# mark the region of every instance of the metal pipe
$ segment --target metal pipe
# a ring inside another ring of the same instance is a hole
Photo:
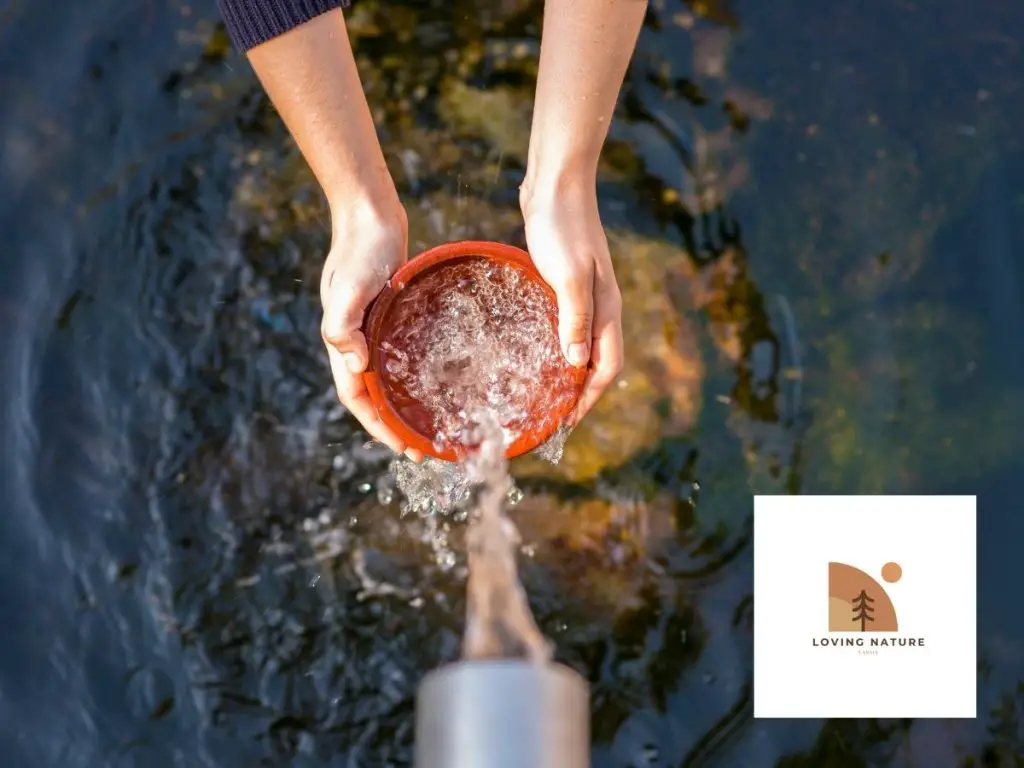
[[[489,660],[485,661],[463,661],[432,671],[422,682],[417,694],[415,768],[589,768],[589,686],[582,677],[566,666],[554,664],[542,665],[523,660]]]

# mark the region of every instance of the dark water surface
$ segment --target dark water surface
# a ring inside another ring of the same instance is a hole
[[[655,2],[622,101],[602,181],[604,213],[624,290],[631,356],[624,383],[571,441],[559,468],[522,464],[521,525],[529,548],[523,577],[543,631],[594,686],[595,766],[1015,766],[1024,764],[1020,715],[1024,697],[1020,488],[1024,374],[1024,7],[994,0],[697,3]],[[421,675],[458,654],[464,586],[457,522],[402,515],[386,479],[388,460],[336,405],[318,338],[317,273],[330,233],[318,193],[243,61],[227,49],[212,2],[5,2],[0,1],[0,394],[3,407],[0,471],[0,741],[3,766],[409,766],[413,696]],[[979,494],[981,715],[976,722],[752,721],[750,714],[750,492],[964,492]],[[467,236],[515,239],[539,2],[358,2],[349,19],[391,163],[409,208],[415,247]]]

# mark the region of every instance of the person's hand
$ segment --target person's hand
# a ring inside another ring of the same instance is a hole
[[[528,190],[521,196],[529,252],[542,277],[555,291],[558,300],[560,344],[568,361],[575,366],[591,366],[575,415],[577,423],[592,407],[621,371],[623,363],[623,340],[621,320],[621,296],[614,274],[606,236],[599,217],[595,189],[585,190],[578,193],[568,192],[545,195],[532,195]]]
[[[320,292],[324,313],[321,331],[326,344],[330,365],[340,401],[374,439],[386,445],[398,454],[404,453],[416,462],[422,460],[422,453],[411,448],[380,420],[367,392],[362,376],[369,359],[367,343],[361,329],[366,309],[393,274],[407,259],[408,228],[405,212],[396,201],[387,212],[355,206],[343,216],[335,216],[332,245],[323,269]]]

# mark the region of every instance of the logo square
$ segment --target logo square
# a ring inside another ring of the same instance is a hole
[[[756,496],[754,506],[754,717],[759,718],[975,718],[977,708],[976,593],[976,496]]]

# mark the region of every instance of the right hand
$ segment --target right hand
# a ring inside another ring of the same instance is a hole
[[[396,200],[387,213],[365,206],[354,206],[343,216],[335,216],[332,243],[322,274],[320,291],[324,313],[321,331],[327,348],[330,365],[340,401],[372,438],[386,445],[397,454],[404,454],[416,462],[422,460],[423,454],[409,446],[381,421],[369,397],[362,376],[370,359],[367,343],[361,329],[366,309],[394,273],[407,260],[408,226],[405,211]]]
[[[521,191],[521,201],[526,227],[526,239],[530,253],[541,276],[556,293],[559,316],[558,332],[563,353],[570,364],[577,367],[590,366],[574,415],[574,424],[578,424],[622,371],[624,350],[622,323],[622,301],[597,204],[596,189],[587,182],[559,188],[523,184]]]

